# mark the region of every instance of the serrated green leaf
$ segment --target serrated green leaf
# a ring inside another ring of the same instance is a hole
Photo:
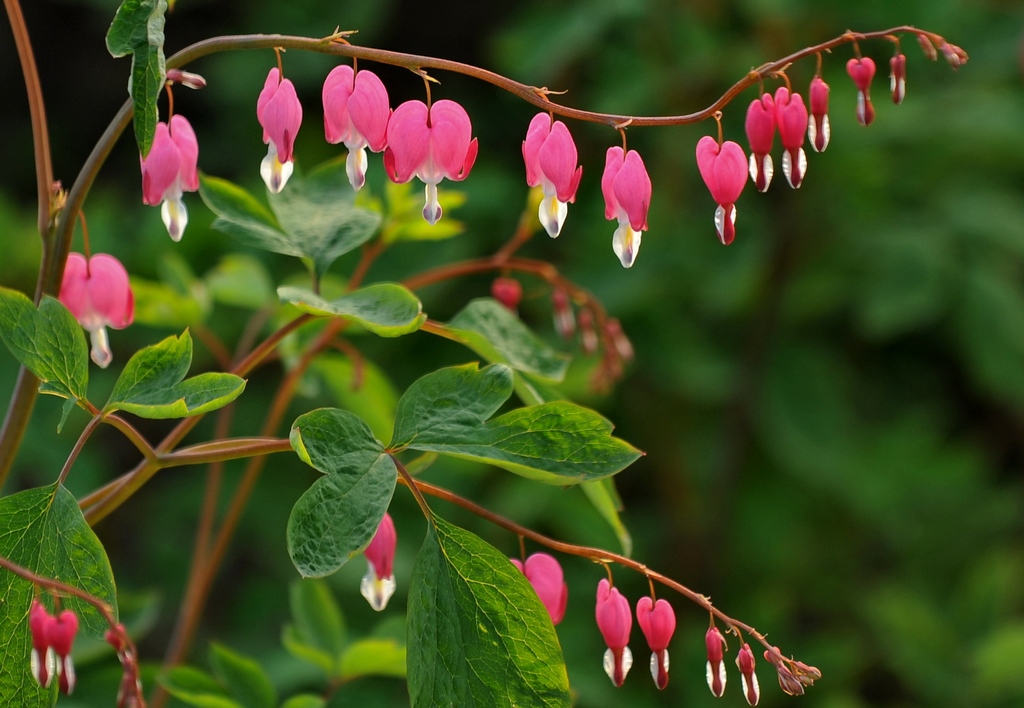
[[[289,518],[287,532],[288,549],[295,566],[303,577],[321,577],[336,571],[370,542],[390,503],[396,483],[397,471],[394,462],[361,419],[349,412],[336,409],[319,409],[299,417],[292,426],[290,441],[300,459],[324,474],[296,501]]]
[[[542,341],[515,315],[495,300],[488,298],[479,298],[470,302],[446,325],[442,325],[443,335],[462,343],[491,363],[504,363],[518,371],[530,373],[548,381],[557,382],[564,378],[570,359],[567,355],[557,352]]]
[[[342,317],[353,321],[379,336],[392,337],[403,335],[418,330],[426,318],[419,300],[406,287],[392,283],[377,283],[346,294],[332,301],[328,301],[307,290],[288,286],[278,288],[278,296],[282,302],[292,304],[304,312],[316,315]]]
[[[212,643],[210,658],[214,674],[231,695],[247,708],[274,708],[277,702],[276,692],[264,670],[257,661],[244,656],[221,644]]]
[[[333,657],[340,657],[345,641],[345,631],[342,613],[327,583],[316,579],[303,579],[294,581],[289,585],[289,598],[291,612],[297,634],[301,640]]]
[[[513,372],[505,365],[493,364],[479,371],[475,363],[466,366],[446,368],[423,377],[414,383],[400,400],[396,414],[395,435],[390,449],[409,448],[489,463],[525,477],[551,484],[564,485],[601,478],[617,473],[640,457],[641,453],[626,442],[611,436],[612,424],[596,412],[569,402],[560,401],[517,409],[491,420],[487,420],[512,393]]]
[[[26,490],[0,499],[0,555],[40,576],[55,579],[79,588],[109,604],[117,615],[117,601],[112,571],[103,547],[86,522],[73,495],[60,485]],[[31,642],[28,626],[28,614],[31,603],[37,592],[34,584],[3,570],[0,574],[0,667],[0,705],[50,706],[56,695],[56,684],[47,690],[37,685],[28,670]],[[90,604],[73,597],[64,597],[61,606],[75,611],[80,621],[80,632],[101,637],[107,627],[106,621]],[[54,609],[44,592],[42,600]]]
[[[123,410],[145,418],[159,419],[188,417],[223,407],[239,396],[245,387],[245,381],[236,375],[224,373],[205,373],[184,380],[192,360],[192,342],[187,330],[178,337],[171,336],[159,343],[138,351],[125,366],[103,411],[107,413]]]
[[[179,666],[173,668],[158,678],[159,683],[175,698],[190,705],[202,708],[247,708],[229,697],[222,687],[212,676],[196,668],[185,666]]]
[[[354,360],[348,357],[328,352],[317,357],[310,367],[311,371],[319,375],[330,392],[338,406],[354,413],[365,421],[377,439],[388,440],[392,437],[395,412],[399,396],[387,375],[374,363],[364,359]]]
[[[213,228],[234,238],[241,243],[255,248],[297,257],[304,256],[301,250],[283,231],[275,216],[251,194],[237,185],[223,179],[200,174],[200,196],[206,204],[218,217],[212,224]]]
[[[434,517],[415,563],[410,586],[408,630],[408,685],[413,708],[424,706],[570,706],[568,679],[562,652],[549,616],[525,577],[501,553],[471,533]]]
[[[114,58],[132,54],[130,93],[133,100],[133,120],[136,139],[141,155],[146,156],[151,146],[157,122],[157,100],[165,82],[164,33],[164,17],[167,7],[165,0],[124,0],[119,7],[106,36],[108,50]]]
[[[43,298],[38,310],[25,295],[17,291],[0,287],[0,337],[16,359],[40,380],[40,392],[68,399],[60,422],[61,427],[78,399],[85,399],[88,380],[88,355],[83,330],[68,310],[59,301],[47,296]]]
[[[357,248],[371,238],[380,225],[381,217],[377,212],[355,206],[355,194],[347,180],[344,157],[323,164],[307,175],[293,175],[285,189],[278,193],[268,195],[271,206],[281,226],[301,253],[312,260],[318,278],[326,272],[335,259]]]
[[[204,278],[215,300],[228,305],[252,309],[258,309],[272,302],[274,297],[274,290],[271,278],[266,267],[257,259],[246,254],[232,253],[224,256],[216,266],[205,274]]]
[[[343,680],[351,680],[359,677],[372,675],[404,678],[406,674],[407,651],[404,645],[393,639],[366,638],[355,642],[346,649],[340,663],[340,675]]]

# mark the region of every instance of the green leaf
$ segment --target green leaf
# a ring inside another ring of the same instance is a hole
[[[302,251],[282,230],[273,214],[250,193],[227,180],[200,174],[200,195],[206,204],[218,217],[212,224],[213,228],[234,238],[241,243],[255,248],[297,257],[303,256]]]
[[[124,0],[119,7],[106,36],[107,49],[115,58],[132,54],[131,84],[129,92],[133,100],[133,118],[135,134],[140,154],[146,157],[151,146],[158,118],[157,101],[165,80],[164,39],[164,15],[167,9],[166,0]]]
[[[264,265],[257,259],[248,255],[237,253],[232,253],[224,256],[216,266],[205,274],[204,278],[215,300],[228,305],[252,309],[258,309],[273,302],[274,292],[270,275]]]
[[[580,486],[599,514],[608,522],[619,541],[624,555],[628,557],[632,554],[633,544],[631,535],[621,519],[620,514],[622,503],[617,491],[614,478],[606,478],[594,481],[583,482]]]
[[[88,355],[82,328],[67,309],[59,301],[47,296],[43,298],[38,310],[25,295],[17,291],[0,287],[0,337],[16,359],[40,380],[40,393],[55,395],[66,399],[59,429],[78,400],[85,400],[88,380]]]
[[[626,442],[611,436],[612,424],[594,411],[563,401],[516,409],[492,420],[487,420],[512,393],[513,372],[504,365],[492,364],[479,371],[475,363],[463,366],[446,368],[423,377],[414,383],[400,400],[396,414],[395,433],[390,449],[409,448],[489,463],[525,477],[551,484],[564,485],[601,478],[617,473],[640,457],[641,453]]]
[[[232,650],[221,644],[212,643],[210,659],[215,676],[227,688],[228,692],[247,708],[274,708],[277,702],[276,691],[259,663]]]
[[[281,708],[323,708],[327,705],[324,699],[319,696],[311,694],[302,694],[291,697],[282,704]]]
[[[568,679],[560,646],[549,616],[527,580],[503,554],[471,533],[434,517],[414,566],[409,597],[408,640],[408,685],[412,706],[570,706]]]
[[[345,168],[345,157],[324,163],[308,175],[293,175],[285,189],[276,194],[269,194],[270,204],[283,229],[301,253],[313,261],[318,278],[326,272],[335,259],[357,248],[371,238],[380,225],[381,217],[377,212],[355,206],[355,194],[348,181]]]
[[[305,289],[284,286],[278,289],[278,295],[282,302],[292,304],[304,312],[320,316],[336,316],[351,320],[380,336],[395,337],[418,330],[427,317],[422,312],[422,305],[413,293],[401,285],[392,283],[377,283],[346,294],[332,301],[328,301]]]
[[[447,324],[442,326],[440,334],[463,344],[491,363],[503,363],[518,371],[530,373],[549,381],[558,382],[564,378],[569,362],[569,356],[557,352],[542,341],[515,315],[495,300],[488,298],[480,298],[472,301]]]
[[[131,288],[134,298],[135,309],[134,323],[164,328],[180,329],[203,322],[208,312],[208,307],[190,294],[184,294],[168,284],[131,277]]]
[[[384,372],[372,362],[361,358],[355,359],[328,352],[317,357],[309,368],[322,378],[338,406],[356,414],[366,422],[377,439],[388,440],[392,437],[395,412],[399,396],[394,386]]]
[[[299,660],[313,665],[320,669],[328,679],[336,678],[337,672],[338,656],[326,652],[310,644],[301,636],[295,625],[285,624],[282,633],[282,644],[287,652]]]
[[[313,579],[305,579],[292,582],[289,588],[290,607],[297,634],[303,641],[335,657],[340,656],[345,642],[345,631],[342,613],[328,585],[324,581]]]
[[[452,213],[466,202],[466,193],[446,189],[438,190],[438,200],[445,217],[432,225],[422,218],[423,198],[422,191],[414,188],[412,183],[397,184],[387,181],[385,188],[385,195],[388,207],[387,220],[382,230],[381,240],[387,244],[402,240],[440,240],[449,238],[465,232],[465,225],[451,217]]]
[[[26,490],[0,499],[0,556],[43,577],[55,579],[78,588],[109,604],[117,615],[117,603],[113,575],[103,547],[85,520],[73,495],[63,487],[57,485]],[[0,666],[0,705],[51,706],[56,692],[55,685],[47,691],[35,683],[28,669],[31,643],[28,627],[28,612],[36,590],[34,584],[5,570],[0,575]],[[61,605],[79,616],[81,633],[101,637],[108,625],[92,605],[73,597],[64,597]],[[44,592],[43,599],[53,611],[53,606]]]
[[[287,528],[287,544],[293,562],[303,577],[321,577],[336,571],[370,542],[390,503],[396,483],[397,471],[394,462],[363,421],[352,413],[336,409],[319,409],[299,417],[293,424],[290,437],[291,445],[302,460],[324,474],[301,496],[292,509]]]
[[[406,674],[407,651],[403,644],[393,639],[368,638],[357,641],[348,647],[341,659],[340,668],[341,679],[348,681],[363,676],[375,675],[404,678]]]
[[[179,337],[170,336],[158,344],[140,350],[129,360],[117,381],[103,412],[108,413],[117,410],[124,410],[145,418],[159,419],[188,417],[220,408],[237,398],[245,387],[245,381],[239,377],[229,373],[205,373],[184,380],[192,360],[192,342],[187,330]]]
[[[229,698],[220,684],[210,675],[198,669],[186,666],[177,666],[158,678],[159,683],[175,698],[190,705],[202,708],[249,708]]]

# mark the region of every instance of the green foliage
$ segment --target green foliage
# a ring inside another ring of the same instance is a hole
[[[81,328],[67,309],[54,298],[44,297],[38,309],[20,292],[0,287],[0,337],[17,360],[39,379],[41,392],[58,396],[66,399],[58,429],[63,426],[69,413],[79,399],[85,399],[88,380],[88,362],[87,349]]]
[[[108,413],[121,410],[146,418],[158,419],[187,417],[218,409],[231,402],[241,394],[246,382],[234,374],[209,372],[185,379],[192,360],[192,340],[187,330],[178,337],[171,336],[159,343],[140,350],[129,360],[117,381],[103,412]]]
[[[562,652],[548,614],[529,583],[505,556],[473,534],[433,516],[413,570],[409,601],[408,634],[409,667],[407,672],[412,707],[441,705],[478,706],[570,706],[569,687]]]
[[[329,302],[311,292],[296,287],[282,287],[278,289],[278,295],[282,302],[292,304],[304,312],[316,315],[342,317],[358,324],[377,335],[388,337],[400,336],[418,330],[425,320],[420,301],[405,287],[392,283],[377,283],[351,292]]]
[[[211,647],[210,659],[214,674],[222,685],[226,687],[229,694],[236,698],[240,704],[248,708],[275,708],[277,701],[276,692],[266,674],[257,662],[215,642]]]
[[[449,367],[423,377],[410,386],[399,402],[396,415],[395,434],[390,446],[394,450],[408,448],[490,463],[525,477],[550,484],[566,485],[616,474],[640,457],[641,453],[627,443],[611,436],[612,424],[593,411],[569,402],[555,402],[517,409],[496,418],[488,420],[513,393],[513,373],[507,366],[495,363],[479,370],[475,363],[459,367]]]
[[[129,91],[133,104],[133,120],[136,140],[141,156],[147,156],[152,143],[158,118],[157,101],[165,79],[164,48],[164,15],[167,9],[167,0],[123,0],[106,35],[107,50],[116,58],[132,54],[131,80]]]
[[[385,194],[387,206],[387,216],[382,226],[381,235],[382,241],[387,244],[399,241],[433,241],[446,239],[465,232],[465,225],[452,217],[452,212],[466,202],[466,195],[461,192],[445,189],[438,189],[438,200],[445,217],[432,225],[422,218],[422,198],[419,190],[415,190],[413,183],[395,184],[389,181],[385,185]]]
[[[84,591],[110,605],[116,616],[117,608],[113,575],[104,549],[84,518],[73,495],[60,485],[26,490],[0,499],[0,556],[45,578],[55,579]],[[57,692],[55,684],[47,691],[35,683],[29,670],[31,641],[28,624],[28,613],[33,598],[39,596],[52,612],[53,604],[46,594],[29,582],[5,570],[0,570],[0,638],[0,703],[5,705],[36,706],[51,706]],[[107,623],[93,606],[75,597],[62,597],[61,606],[78,614],[81,633],[99,636],[107,629]]]

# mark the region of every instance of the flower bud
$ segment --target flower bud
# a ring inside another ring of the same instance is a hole
[[[744,697],[750,706],[756,706],[759,701],[759,685],[757,677],[754,671],[755,659],[749,644],[745,643],[737,654],[736,663],[740,671]]]
[[[827,148],[830,138],[830,127],[828,114],[829,85],[819,76],[815,76],[810,85],[809,93],[810,99],[811,117],[808,123],[808,139],[815,152],[822,152]]]
[[[570,339],[575,332],[576,327],[575,318],[568,293],[563,288],[557,288],[552,291],[552,305],[555,328],[559,335],[564,339]]]
[[[491,287],[491,296],[514,314],[517,310],[518,305],[522,297],[522,287],[517,279],[506,277],[499,277],[494,280]]]
[[[925,35],[918,33],[917,38],[918,42],[923,52],[927,58],[933,61],[937,60],[937,51],[931,39]]]
[[[657,687],[662,691],[667,687],[669,678],[669,657],[667,648],[676,627],[676,621],[673,609],[669,603],[663,599],[659,599],[655,604],[650,597],[645,596],[638,601],[636,612],[638,622],[652,651],[650,667],[652,676]]]
[[[386,511],[373,538],[363,553],[368,561],[368,570],[361,580],[360,592],[375,611],[383,611],[396,588],[396,583],[393,572],[393,560],[396,552],[397,538],[395,527],[390,515]]]
[[[616,687],[621,686],[632,665],[632,653],[627,645],[631,629],[632,617],[628,601],[609,582],[606,578],[602,578],[597,589],[596,619],[598,626],[609,648],[605,652],[603,664],[606,673]]]
[[[194,90],[205,88],[207,83],[204,77],[198,74],[177,69],[167,69],[166,74],[167,81],[168,80]]]
[[[587,308],[582,308],[579,314],[578,320],[580,332],[581,345],[584,355],[592,355],[598,349],[598,339],[594,324],[594,318],[592,312]]]
[[[723,652],[726,645],[725,639],[717,627],[712,626],[706,633],[706,646],[708,659],[706,670],[707,683],[713,695],[720,698],[723,694],[726,686],[727,676],[723,659]]]
[[[868,57],[852,58],[847,62],[847,72],[856,85],[858,91],[856,115],[859,122],[863,125],[870,125],[874,118],[874,109],[870,99],[870,84],[876,69],[874,61]]]
[[[901,52],[890,59],[890,90],[894,104],[898,105],[903,101],[905,94],[906,62],[906,57]]]

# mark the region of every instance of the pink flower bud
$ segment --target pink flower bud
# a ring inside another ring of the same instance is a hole
[[[808,125],[808,113],[802,98],[798,93],[791,93],[787,87],[780,87],[775,94],[776,116],[781,141],[785,149],[783,156],[783,171],[791,187],[795,189],[800,187],[806,173],[807,163],[803,145]]]
[[[611,147],[606,154],[606,163],[601,182],[606,208],[606,219],[618,221],[619,225],[613,236],[613,249],[625,269],[632,266],[640,248],[642,232],[647,230],[647,218],[652,192],[652,186],[646,168],[640,155],[634,149],[625,154],[621,147]]]
[[[346,161],[347,174],[353,189],[358,191],[364,184],[367,164],[366,149],[381,153],[386,146],[387,126],[391,113],[387,91],[377,75],[364,69],[356,73],[350,65],[340,65],[331,71],[324,83],[322,92],[326,141],[332,144],[344,143],[349,152]]]
[[[933,61],[937,60],[938,55],[935,46],[930,38],[922,34],[918,34],[917,37],[918,42],[923,52],[927,58]]]
[[[819,75],[812,79],[809,92],[811,109],[811,117],[808,123],[808,140],[816,152],[822,152],[827,148],[830,138],[830,128],[828,114],[829,87]]]
[[[558,236],[567,213],[567,204],[574,202],[576,193],[582,174],[582,167],[577,166],[577,149],[565,124],[560,121],[553,121],[547,113],[539,113],[531,121],[522,148],[526,169],[528,186],[542,188],[544,196],[539,208],[539,220],[552,239]]]
[[[115,257],[105,254],[95,254],[87,261],[83,255],[71,252],[66,263],[59,295],[60,302],[65,305],[76,319],[90,334],[92,344],[91,359],[102,368],[106,368],[112,360],[106,328],[123,329],[132,323],[134,315],[134,300],[127,273],[122,264]]]
[[[60,691],[67,695],[73,692],[76,682],[76,678],[71,654],[73,643],[79,627],[79,622],[75,613],[69,610],[64,610],[47,622],[45,631],[46,637],[57,658],[57,671]]]
[[[608,647],[604,656],[603,665],[606,673],[616,687],[621,686],[632,664],[632,654],[628,646],[632,622],[632,617],[629,604],[616,588],[610,586],[609,582],[606,578],[602,578],[597,589],[596,621]]]
[[[205,88],[207,84],[205,78],[198,74],[177,69],[167,69],[166,74],[167,80],[177,83],[194,90]]]
[[[38,684],[45,688],[49,687],[56,670],[56,658],[48,637],[48,625],[55,620],[37,599],[33,599],[29,615],[29,626],[32,643],[32,650],[30,660],[31,671]]]
[[[747,179],[747,160],[741,147],[736,142],[728,141],[720,145],[716,139],[706,135],[697,144],[696,157],[700,173],[718,206],[715,215],[715,225],[720,241],[726,246],[734,240],[736,213],[735,204],[743,190]]]
[[[745,128],[751,152],[749,160],[749,174],[757,189],[762,192],[767,191],[773,176],[773,162],[770,154],[773,145],[776,126],[775,103],[770,93],[764,93],[761,97],[752,101],[748,108],[746,117]]]
[[[755,706],[758,704],[760,691],[757,677],[754,671],[755,661],[754,655],[748,643],[745,643],[737,654],[736,661],[737,666],[740,670],[744,696],[750,706]]]
[[[630,341],[624,332],[618,319],[614,318],[610,318],[605,321],[605,334],[612,342],[616,352],[621,359],[625,361],[631,361],[635,355],[634,349]]]
[[[651,598],[644,596],[638,601],[636,612],[638,622],[652,651],[650,669],[655,683],[660,690],[664,690],[668,686],[669,674],[669,659],[667,648],[676,627],[676,621],[673,609],[669,603],[663,599],[658,599],[655,604]]]
[[[140,159],[143,184],[143,202],[149,206],[161,205],[161,217],[173,241],[180,241],[188,222],[188,215],[182,197],[184,191],[197,191],[199,185],[197,168],[198,154],[198,145],[195,134],[189,122],[182,115],[174,114],[169,124],[161,122],[157,124],[152,146],[147,156]]]
[[[711,627],[706,634],[706,648],[708,657],[706,675],[708,686],[715,697],[722,697],[726,686],[727,676],[723,659],[723,652],[726,645],[725,639],[717,627]]]
[[[302,109],[293,84],[289,79],[281,79],[279,68],[275,67],[270,70],[257,102],[257,118],[263,129],[263,142],[268,145],[268,153],[261,163],[261,176],[271,193],[280,193],[293,172],[293,153],[294,141],[302,122]]]
[[[590,355],[596,352],[599,343],[597,333],[594,326],[594,317],[590,309],[584,307],[580,312],[578,317],[581,345],[582,350],[585,355]]]
[[[856,115],[859,122],[863,125],[870,125],[874,118],[874,109],[870,99],[870,84],[876,69],[874,61],[868,57],[852,58],[848,61],[846,66],[848,74],[854,82],[858,90]]]
[[[564,339],[570,339],[575,332],[576,328],[575,318],[568,293],[563,288],[557,288],[552,291],[552,299],[553,317],[556,331]]]
[[[397,536],[393,520],[386,511],[373,538],[363,553],[368,561],[368,570],[361,580],[360,591],[374,610],[382,612],[397,587],[393,572],[393,564],[397,543]]]
[[[515,313],[522,297],[522,286],[518,280],[508,277],[499,277],[494,280],[491,287],[491,294],[493,298],[499,302],[509,310]]]
[[[958,69],[962,64],[966,63],[969,57],[961,47],[944,42],[939,48],[947,61],[953,69]]]
[[[526,559],[525,565],[516,559],[511,559],[513,564],[522,572],[533,587],[540,600],[547,610],[554,625],[559,624],[564,617],[568,594],[568,588],[564,580],[563,572],[560,565],[556,559],[547,553],[534,553]]]
[[[890,90],[894,104],[898,105],[903,101],[905,94],[906,62],[906,57],[901,53],[891,58],[890,63]]]

